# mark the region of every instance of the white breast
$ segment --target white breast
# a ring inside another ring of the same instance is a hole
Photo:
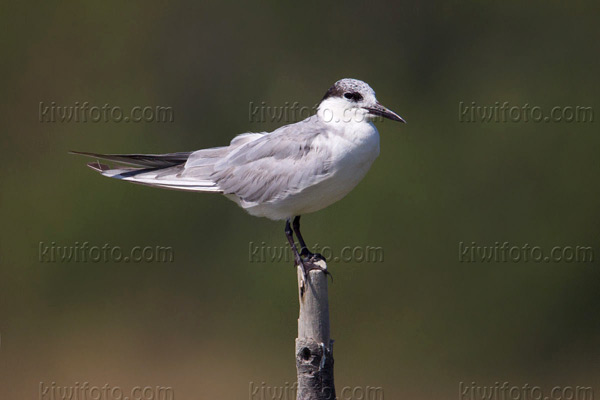
[[[324,182],[327,190],[330,194],[329,198],[334,202],[340,199],[350,192],[364,177],[379,154],[380,148],[378,131],[372,123],[368,122],[361,122],[363,123],[348,124],[342,133],[334,139],[329,139],[334,147],[334,160],[332,166],[332,176]]]

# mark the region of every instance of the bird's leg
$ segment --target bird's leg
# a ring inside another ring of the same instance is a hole
[[[304,270],[304,266],[301,258],[296,247],[296,245],[293,237],[293,233],[292,229],[290,225],[290,220],[289,217],[286,221],[285,229],[285,233],[291,248],[292,252],[294,256],[294,260],[296,265],[302,266],[303,270]],[[304,271],[305,275],[306,275],[306,271]]]
[[[326,261],[322,255],[318,253],[313,253],[309,251],[304,240],[300,231],[300,216],[296,216],[293,221],[293,229],[299,242],[301,247],[300,251],[300,255],[311,261],[317,261],[321,260]]]
[[[313,255],[308,249],[300,231],[300,216],[295,216],[293,222],[293,229],[296,236],[297,237],[301,247],[300,251],[300,255],[304,257],[308,257]]]
[[[286,221],[285,229],[285,233],[293,253],[294,257],[295,265],[301,266],[303,273],[304,277],[304,281],[307,282],[309,277],[308,274],[309,271],[315,269],[323,271],[327,275],[328,271],[320,266],[314,263],[315,260],[301,257],[301,256],[298,252],[293,236],[293,231],[290,225],[290,221],[289,217]]]

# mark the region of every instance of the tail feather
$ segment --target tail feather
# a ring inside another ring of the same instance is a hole
[[[164,168],[185,163],[192,152],[182,152],[163,154],[104,154],[85,152],[71,151],[68,153],[87,156],[117,162],[117,163],[144,167],[159,168]]]
[[[210,169],[208,165],[201,167],[195,167],[185,170],[185,164],[192,152],[171,153],[159,155],[149,154],[103,154],[72,151],[69,153],[92,157],[116,162],[118,164],[132,165],[134,167],[119,167],[113,168],[98,161],[86,164],[91,168],[105,176],[140,184],[178,190],[222,193],[217,184],[210,179]]]
[[[110,168],[108,165],[102,164],[98,161],[95,162],[86,164],[88,167],[99,172],[103,172],[110,169]]]

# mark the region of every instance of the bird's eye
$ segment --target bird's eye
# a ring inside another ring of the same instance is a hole
[[[344,97],[348,99],[350,99],[354,101],[359,101],[363,99],[362,95],[356,92],[350,93],[352,92],[346,92],[348,93],[344,93]]]

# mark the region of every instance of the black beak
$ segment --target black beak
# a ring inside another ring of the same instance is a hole
[[[404,123],[407,123],[404,119],[394,112],[388,109],[379,103],[375,103],[377,104],[373,107],[363,107],[371,114],[384,117],[392,120]]]

